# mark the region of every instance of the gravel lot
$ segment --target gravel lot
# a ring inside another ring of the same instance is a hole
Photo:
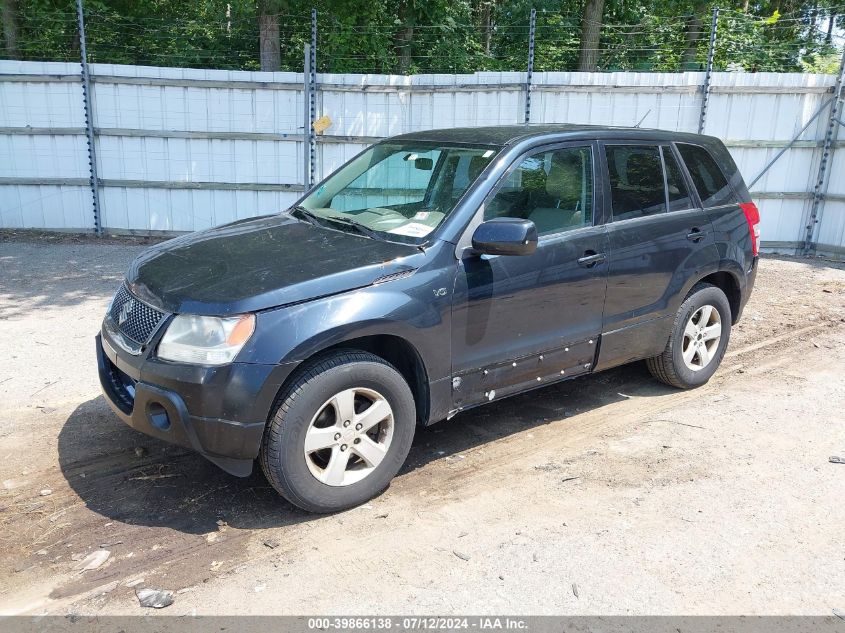
[[[828,262],[769,257],[762,261],[756,289],[719,372],[706,387],[685,393],[653,382],[641,363],[547,388],[473,411],[418,432],[408,464],[387,492],[366,506],[332,516],[308,516],[278,498],[258,473],[247,479],[232,478],[192,453],[159,443],[124,426],[111,414],[99,393],[92,343],[103,312],[128,263],[143,247],[132,243],[5,238],[0,251],[0,613],[140,614],[133,584],[179,592],[165,614],[377,614],[416,613],[611,614],[829,614],[845,611],[845,465],[830,463],[830,455],[845,456],[845,268]],[[111,552],[107,561],[92,571],[77,571],[78,559],[100,548]]]

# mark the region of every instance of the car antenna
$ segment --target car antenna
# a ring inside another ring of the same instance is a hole
[[[635,126],[633,127],[638,128],[640,127],[640,126],[651,111],[651,109],[650,108]]]

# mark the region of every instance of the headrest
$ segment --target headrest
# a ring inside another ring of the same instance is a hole
[[[546,179],[546,191],[549,196],[557,200],[576,200],[580,199],[582,172],[580,162],[577,157],[568,155],[564,158],[553,161]]]
[[[663,178],[662,169],[658,159],[655,155],[648,153],[635,152],[628,155],[623,172],[625,177],[625,185],[644,188],[655,189],[663,188]]]

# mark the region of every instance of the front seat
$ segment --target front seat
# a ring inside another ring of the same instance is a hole
[[[583,214],[580,208],[581,193],[582,168],[577,157],[569,155],[565,159],[553,161],[546,179],[545,189],[547,196],[545,203],[551,206],[539,206],[534,208],[528,217],[535,225],[539,234],[555,232],[566,226],[578,225],[582,222]]]

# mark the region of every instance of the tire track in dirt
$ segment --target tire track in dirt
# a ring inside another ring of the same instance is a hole
[[[720,392],[742,372],[764,373],[788,362],[798,364],[811,338],[845,326],[841,287],[827,279],[825,269],[812,269],[797,292],[794,277],[770,273],[758,275],[758,286],[740,326],[734,330],[725,363],[708,385],[692,392],[676,392],[654,382],[641,363],[549,387],[458,415],[454,420],[419,430],[408,463],[387,493],[366,507],[331,517],[306,516],[280,500],[259,474],[243,481],[229,477],[197,455],[156,442],[119,425],[100,398],[83,403],[70,412],[42,416],[36,434],[58,432],[58,465],[35,454],[31,465],[17,457],[27,471],[28,488],[0,490],[0,567],[11,571],[0,576],[2,601],[24,589],[27,596],[52,594],[55,606],[81,600],[104,600],[96,594],[120,582],[108,596],[126,598],[125,581],[137,578],[172,589],[192,586],[223,575],[234,574],[255,560],[290,560],[317,555],[309,538],[316,533],[330,541],[341,541],[348,530],[367,531],[369,543],[397,528],[373,516],[388,511],[396,519],[437,530],[440,510],[463,495],[500,494],[512,478],[536,477],[534,467],[549,455],[575,460],[582,459],[598,441],[660,417],[666,412]],[[111,543],[111,558],[101,569],[74,575],[71,557]],[[280,537],[281,545],[272,550],[262,544],[265,533]],[[40,498],[37,482],[52,481],[53,495]],[[11,431],[16,444],[27,446],[25,432]],[[788,267],[804,269],[804,265],[790,260]],[[136,456],[134,448],[146,449],[147,455]],[[418,511],[421,498],[425,500],[425,513]]]
[[[44,566],[63,580],[49,591],[54,607],[84,599],[142,577],[148,585],[159,579],[176,590],[240,571],[245,559],[296,558],[309,549],[307,536],[318,524],[323,540],[339,539],[349,527],[298,512],[280,500],[258,474],[245,481],[228,477],[196,455],[174,447],[159,447],[159,453],[138,458],[128,449],[116,454],[95,454],[63,466],[63,474],[72,487],[47,497],[51,506],[34,521],[30,505],[44,502],[25,493],[13,498],[10,509],[3,514],[2,558],[26,577],[43,576]],[[656,419],[667,411],[718,393],[742,366],[764,358],[772,345],[787,348],[776,364],[782,364],[784,358],[797,359],[809,335],[845,325],[838,322],[824,322],[734,350],[729,360],[708,384],[694,391],[678,391],[656,384],[640,363],[501,401],[496,406],[476,409],[438,426],[420,430],[407,465],[380,502],[408,513],[424,492],[427,513],[435,514],[446,504],[505,484],[515,476],[529,476],[545,455],[556,455],[562,461],[582,459],[601,437],[618,434],[625,428]],[[72,555],[95,549],[108,544],[113,556],[103,568],[82,575],[65,573]],[[263,529],[291,527],[281,548],[274,551],[255,543]],[[370,531],[373,539],[393,528],[372,520],[369,513],[354,511],[348,521]],[[168,519],[176,512],[187,514],[181,525]],[[152,515],[167,509],[158,523]],[[39,481],[38,472],[29,477]]]

